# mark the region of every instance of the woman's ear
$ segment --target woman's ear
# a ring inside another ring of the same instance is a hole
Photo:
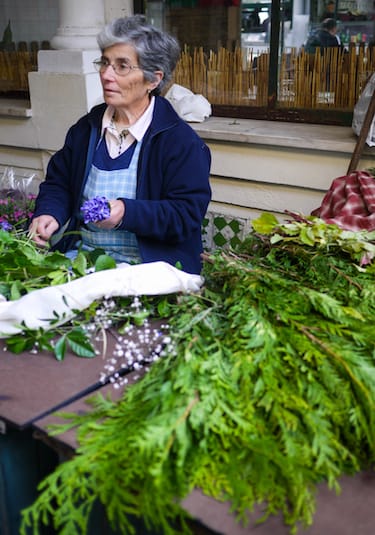
[[[150,89],[151,91],[158,87],[160,83],[164,76],[164,75],[163,71],[154,71],[154,74],[155,78],[153,82],[150,82]]]

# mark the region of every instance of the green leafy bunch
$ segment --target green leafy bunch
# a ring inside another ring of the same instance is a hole
[[[7,300],[15,300],[27,293],[48,286],[61,284],[85,275],[90,269],[98,271],[115,267],[116,263],[100,249],[90,252],[81,251],[74,260],[69,259],[61,252],[38,248],[25,231],[8,232],[0,229],[0,292]]]
[[[135,533],[129,515],[142,517],[148,527],[155,527],[165,534],[190,533],[182,501],[195,487],[217,500],[228,501],[238,521],[246,521],[255,504],[262,504],[265,518],[281,512],[292,533],[300,523],[307,526],[313,522],[316,486],[323,481],[338,491],[338,478],[373,464],[375,455],[375,376],[374,353],[375,281],[373,265],[359,266],[354,235],[350,237],[351,246],[341,248],[331,234],[332,229],[319,221],[320,237],[317,243],[301,239],[301,233],[310,222],[296,222],[296,231],[291,240],[281,225],[261,233],[262,220],[255,221],[257,231],[250,234],[236,251],[220,251],[204,257],[205,286],[200,293],[154,298],[154,308],[160,316],[167,317],[176,352],[153,364],[147,374],[124,392],[120,401],[113,402],[98,395],[91,400],[91,411],[83,415],[64,415],[67,420],[55,429],[55,435],[75,427],[80,446],[72,459],[62,464],[41,483],[37,500],[23,512],[22,535],[31,525],[37,535],[41,524],[52,524],[60,535],[85,534],[94,503],[102,503],[112,528],[123,534]],[[361,252],[372,244],[359,235]],[[331,244],[322,247],[322,239]]]
[[[278,242],[303,244],[315,249],[320,253],[330,252],[332,254],[343,252],[348,253],[352,259],[362,265],[364,265],[371,262],[375,255],[375,231],[354,231],[342,229],[338,226],[334,224],[328,224],[321,219],[311,216],[304,217],[297,214],[289,213],[292,219],[288,222],[284,223],[280,223],[274,215],[266,212],[251,223],[255,231],[262,235],[270,236],[270,242],[274,244]]]
[[[8,232],[0,229],[0,293],[8,300],[16,300],[28,293],[49,286],[62,284],[83,276],[92,271],[98,271],[114,268],[116,264],[114,260],[99,249],[91,252],[80,251],[72,261],[59,251],[52,252],[48,249],[41,249],[36,246],[25,231],[16,231]],[[78,318],[69,324],[54,328],[53,324],[59,324],[61,317],[51,318],[51,329],[47,330],[43,329],[33,330],[22,324],[22,331],[18,334],[6,337],[6,348],[16,354],[34,349],[52,351],[58,360],[63,360],[68,347],[77,355],[83,357],[93,357],[97,354]]]

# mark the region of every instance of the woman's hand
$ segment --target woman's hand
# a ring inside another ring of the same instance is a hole
[[[52,235],[59,227],[57,220],[51,215],[42,215],[33,219],[29,227],[29,236],[38,246],[42,247],[46,247]]]
[[[122,200],[115,199],[109,201],[110,207],[110,216],[106,219],[94,223],[98,228],[106,230],[111,230],[121,223],[124,217],[125,213],[125,206]]]

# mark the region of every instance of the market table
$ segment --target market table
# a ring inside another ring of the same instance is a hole
[[[304,529],[300,528],[297,535],[374,535],[375,513],[373,505],[375,498],[375,471],[365,471],[357,474],[353,477],[344,476],[339,479],[342,491],[339,496],[323,482],[317,486],[317,508],[314,523],[310,528]],[[263,513],[262,506],[255,507],[253,512],[248,515],[249,524],[245,526],[237,522],[234,516],[230,511],[230,504],[220,502],[202,494],[199,489],[194,489],[182,503],[193,519],[201,523],[193,526],[193,533],[211,533],[225,535],[290,535],[290,530],[283,522],[281,515],[270,517],[265,523],[257,524]],[[68,456],[73,454],[78,445],[74,429],[52,438],[48,436],[49,425],[60,424],[64,421],[56,411],[34,422],[33,426],[38,433],[38,437],[49,445],[58,449]],[[89,399],[94,395],[91,393],[69,404],[64,408],[64,412],[79,414],[90,410]],[[104,396],[109,396],[114,400],[119,399],[124,393],[124,389],[114,389],[112,385],[106,385],[98,391]],[[127,388],[137,380],[139,376],[138,372],[132,372],[127,376],[128,382]]]
[[[33,423],[34,435],[59,452],[65,457],[73,455],[78,445],[75,430],[71,429],[61,434],[51,437],[49,435],[49,430],[50,426],[63,423],[65,421],[61,418],[59,410],[52,412],[37,420]],[[99,394],[106,398],[110,398],[114,401],[121,398],[124,394],[125,388],[115,389],[112,384],[102,385],[101,390],[93,391],[66,405],[63,408],[64,413],[82,414],[89,412],[90,408],[89,401],[94,395]],[[144,369],[137,371],[132,371],[127,374],[127,387],[133,384],[145,373]]]
[[[103,368],[103,358],[83,359],[68,353],[63,362],[58,362],[53,355],[46,352],[16,355],[3,350],[5,344],[0,341],[0,416],[7,425],[7,433],[0,436],[0,533],[18,535],[19,511],[35,499],[35,487],[39,480],[50,472],[61,459],[60,453],[55,460],[51,458],[51,452],[58,451],[64,456],[74,454],[77,444],[74,430],[55,437],[49,437],[48,426],[62,421],[59,415],[60,411],[78,413],[91,409],[86,401],[98,392],[115,399],[123,394],[123,390],[116,390],[110,384],[104,385],[99,381],[99,375]],[[375,520],[375,474],[371,471],[360,473],[353,477],[341,477],[342,493],[339,497],[323,483],[317,487],[317,510],[312,527],[298,530],[298,535],[373,535]],[[289,535],[289,529],[284,525],[280,515],[269,518],[264,524],[256,524],[263,512],[259,506],[249,517],[250,521],[248,527],[238,524],[232,514],[228,503],[221,503],[201,494],[197,488],[184,500],[183,505],[195,520],[193,530],[194,535],[218,533],[226,535]],[[127,377],[129,386],[140,376],[140,372],[128,372]],[[107,354],[111,352],[114,341],[108,340]],[[138,534],[147,535],[142,527]],[[108,535],[102,529],[97,535]]]
[[[78,357],[68,350],[63,360],[59,362],[52,353],[47,351],[41,351],[37,353],[27,352],[16,354],[7,351],[5,341],[0,338],[0,422],[21,430],[30,426],[33,422],[81,397],[103,387],[100,377],[108,358],[113,354],[118,338],[118,333],[112,329],[107,329],[104,344],[101,340],[94,341],[98,352],[97,356],[92,358]],[[141,349],[146,359],[153,349],[151,344],[149,348],[140,340],[145,328],[159,329],[161,321],[153,321],[151,325],[135,328],[123,338],[131,339]],[[129,373],[130,369],[122,368],[118,362],[111,374],[118,372],[123,375]]]
[[[0,341],[0,418],[9,425],[18,429],[24,429],[37,419],[102,386],[99,380],[100,373],[103,369],[103,359],[99,356],[92,358],[79,358],[68,351],[63,361],[59,361],[50,353],[42,351],[37,354],[28,353],[14,354],[4,350],[4,341]]]
[[[93,358],[86,358],[78,357],[67,350],[64,360],[58,361],[51,352],[41,351],[36,354],[30,353],[15,354],[6,350],[4,341],[0,339],[0,419],[9,425],[18,429],[25,429],[33,422],[75,400],[104,386],[100,379],[100,375],[104,368],[105,359],[101,354]],[[111,352],[116,340],[108,335],[107,354]]]
[[[8,351],[4,340],[0,340],[0,535],[19,535],[19,512],[37,498],[36,490],[38,483],[60,463],[60,455],[40,440],[35,440],[35,430],[32,424],[52,413],[61,410],[67,405],[104,387],[100,377],[104,370],[106,358],[112,355],[117,339],[116,333],[108,330],[106,338],[105,355],[101,353],[102,346],[101,342],[96,342],[100,354],[93,358],[78,357],[68,351],[62,361],[58,361],[51,352],[44,351],[15,354]],[[129,373],[130,369],[115,368],[113,373],[118,372],[122,375]],[[152,350],[151,346],[142,348],[146,357]],[[155,321],[153,325],[156,329],[159,324]],[[133,337],[140,332],[143,328],[139,328]]]

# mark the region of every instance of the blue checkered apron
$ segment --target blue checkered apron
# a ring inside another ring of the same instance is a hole
[[[83,202],[97,196],[104,197],[108,199],[127,198],[134,199],[136,195],[137,175],[137,167],[141,142],[132,145],[121,155],[114,159],[110,159],[104,138],[103,138],[96,151],[83,195]],[[88,250],[99,248],[103,249],[118,262],[137,263],[141,261],[136,235],[125,230],[103,230],[90,223],[81,226],[80,230],[82,238],[82,248]]]

